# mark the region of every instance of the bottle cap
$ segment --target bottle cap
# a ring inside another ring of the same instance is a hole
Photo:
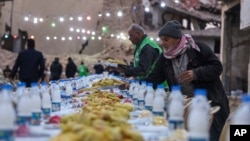
[[[248,94],[246,94],[242,96],[241,101],[244,102],[250,102],[250,95]]]
[[[207,96],[207,91],[204,89],[195,89],[194,94],[196,95],[194,96],[200,95]]]
[[[35,87],[39,85],[38,84],[37,82],[32,82],[31,85],[31,87]]]
[[[157,89],[164,89],[164,85],[163,84],[159,84],[158,86],[157,84]]]
[[[47,82],[42,82],[42,84],[41,82],[42,86],[47,86]]]
[[[16,85],[19,87],[25,87],[26,85],[26,83],[25,82],[21,82]]]
[[[12,90],[12,85],[8,84],[4,84],[1,86],[2,90]]]
[[[181,90],[181,89],[180,85],[173,85],[171,88],[172,91],[177,91]]]
[[[153,85],[153,83],[147,83],[147,86],[152,87]]]

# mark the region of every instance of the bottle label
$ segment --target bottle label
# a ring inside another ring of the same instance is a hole
[[[14,134],[13,130],[2,130],[1,128],[0,133],[0,141],[14,141],[13,132]]]
[[[134,105],[138,105],[138,99],[137,98],[133,98],[133,103]]]
[[[154,112],[153,110],[153,115],[156,116],[164,116],[164,112]]]
[[[31,120],[31,116],[18,116],[17,119],[17,124],[20,125],[30,124]]]
[[[49,119],[50,118],[51,108],[42,108],[43,118],[44,119]]]
[[[188,141],[210,141],[206,138],[200,138],[190,137],[189,136]]]
[[[154,106],[145,106],[145,109],[151,111],[152,111],[153,107]]]
[[[40,125],[41,121],[41,112],[32,112],[32,117],[31,122],[32,120],[32,125]]]
[[[52,102],[52,110],[51,108],[52,112],[56,112],[61,110],[61,103],[59,102]]]
[[[128,98],[131,98],[132,100],[133,96],[133,95],[128,93]]]
[[[184,127],[184,121],[182,120],[169,120],[169,128],[170,130],[183,129]]]
[[[61,97],[63,101],[69,100],[73,97],[70,95],[61,95]]]
[[[138,100],[138,105],[140,106],[144,106],[145,105],[145,101],[143,100]]]

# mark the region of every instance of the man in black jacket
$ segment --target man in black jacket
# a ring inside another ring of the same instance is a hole
[[[210,141],[218,141],[221,132],[227,118],[229,114],[229,106],[227,97],[224,90],[223,86],[219,77],[222,72],[223,68],[221,63],[212,50],[206,45],[202,43],[195,43],[193,39],[190,35],[186,34],[182,34],[181,29],[181,24],[177,21],[168,21],[162,28],[159,33],[160,38],[162,42],[163,49],[163,53],[156,64],[155,69],[147,80],[157,84],[161,83],[166,80],[170,87],[174,85],[181,85],[182,93],[192,98],[194,89],[199,88],[206,89],[208,93],[207,98],[212,101],[211,106],[220,106],[220,111],[215,114],[210,130]]]
[[[43,54],[35,49],[35,41],[32,39],[28,39],[27,42],[27,50],[25,50],[19,53],[14,66],[11,73],[10,77],[12,80],[15,76],[18,70],[19,70],[19,77],[20,81],[25,82],[27,87],[30,87],[31,82],[38,82],[42,76],[44,72],[45,66]]]

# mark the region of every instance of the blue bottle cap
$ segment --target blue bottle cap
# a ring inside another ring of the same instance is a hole
[[[244,102],[250,102],[250,94],[245,94],[241,97],[241,101]]]
[[[47,82],[42,82],[41,85],[44,86],[48,85]]]
[[[38,84],[37,82],[32,82],[31,85],[31,87],[35,87],[39,85]]]
[[[157,84],[157,89],[164,89],[164,85],[163,84],[159,84],[158,86]]]
[[[12,90],[13,86],[12,88],[12,85],[8,84],[3,84],[2,86],[2,90]]]
[[[195,89],[194,94],[196,95],[194,96],[199,95],[207,96],[207,91],[204,89]]]
[[[153,85],[153,83],[147,83],[147,86],[152,87]]]
[[[180,91],[181,89],[180,85],[173,85],[171,88],[172,91]]]
[[[25,87],[26,85],[26,83],[24,82],[20,82],[16,85],[19,87]]]

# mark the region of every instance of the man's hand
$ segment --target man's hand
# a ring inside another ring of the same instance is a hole
[[[188,70],[180,74],[178,78],[180,82],[187,84],[188,84],[195,79],[195,75],[193,71],[194,70]]]

